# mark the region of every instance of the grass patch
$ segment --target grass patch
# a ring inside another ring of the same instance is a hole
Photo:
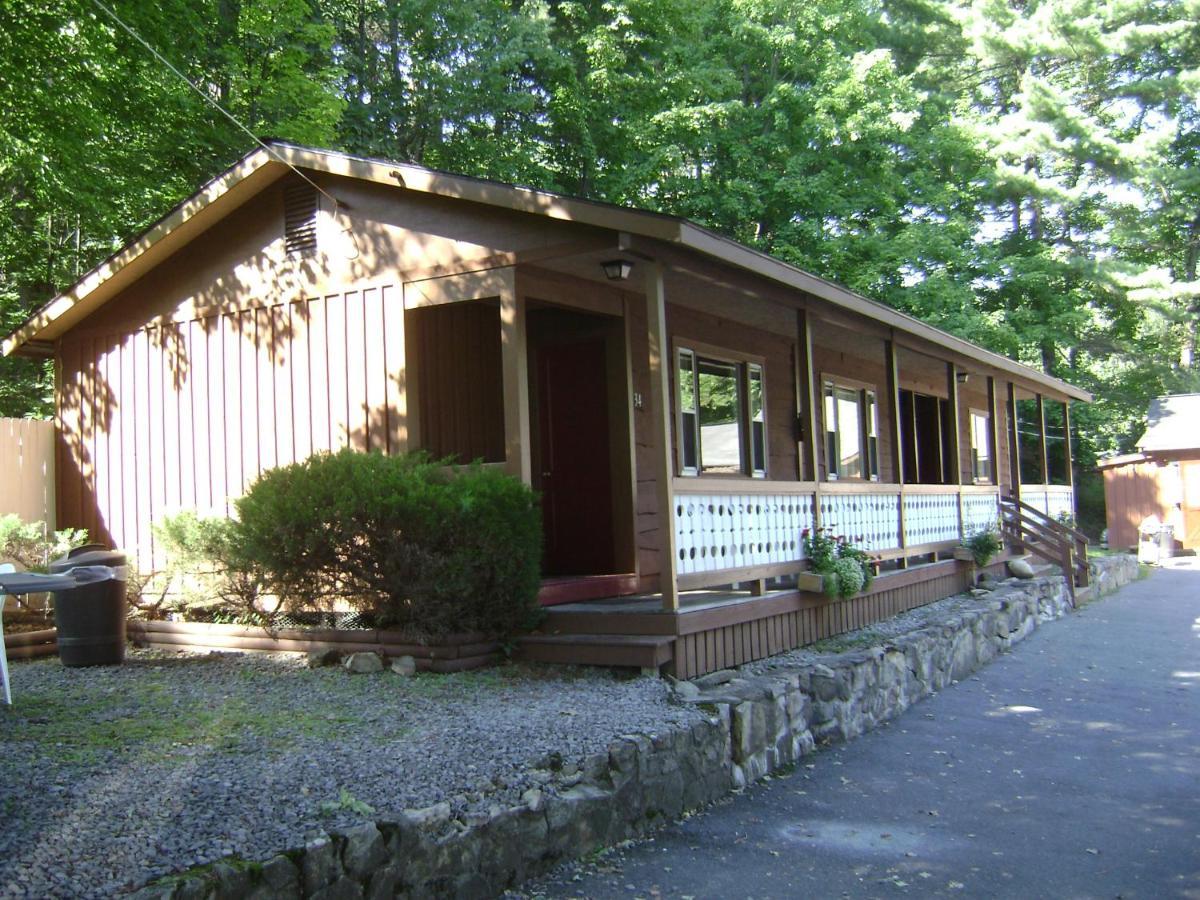
[[[44,752],[63,762],[82,764],[95,763],[112,754],[168,755],[180,748],[198,748],[207,752],[236,753],[259,738],[269,741],[273,749],[283,750],[302,739],[331,739],[357,721],[352,713],[341,710],[325,696],[306,696],[304,691],[293,691],[297,702],[281,705],[258,701],[251,690],[247,696],[228,696],[221,691],[219,682],[200,690],[189,689],[184,672],[171,667],[158,676],[97,681],[81,678],[78,684],[47,691],[23,691],[13,715],[0,717],[0,743],[31,744],[46,748]],[[240,668],[230,676],[238,681],[265,682],[282,676]],[[346,678],[348,691],[356,689],[352,679]]]
[[[887,636],[868,628],[850,634],[833,636],[808,645],[805,649],[821,653],[840,653],[853,650],[870,648],[886,641]]]

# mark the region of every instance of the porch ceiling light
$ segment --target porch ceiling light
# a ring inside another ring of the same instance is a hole
[[[600,263],[607,279],[611,281],[620,281],[627,280],[634,264],[624,259],[617,259]]]

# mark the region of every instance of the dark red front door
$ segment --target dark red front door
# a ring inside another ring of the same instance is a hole
[[[609,437],[605,346],[603,340],[593,339],[541,346],[538,351],[538,373],[541,474],[546,548],[545,571],[547,575],[604,574],[614,572],[614,554],[611,465]]]

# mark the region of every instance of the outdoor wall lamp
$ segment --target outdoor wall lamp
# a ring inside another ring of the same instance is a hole
[[[607,279],[611,281],[620,281],[627,280],[634,264],[621,258],[600,263]]]
[[[961,371],[956,373],[956,379],[959,384],[967,384],[969,380],[969,373],[967,372]]]

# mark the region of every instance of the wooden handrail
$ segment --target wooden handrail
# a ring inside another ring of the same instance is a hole
[[[1001,496],[1002,527],[1028,550],[1049,562],[1060,565],[1066,578],[1073,607],[1076,601],[1076,587],[1087,587],[1090,581],[1090,571],[1087,559],[1088,539],[1081,532],[1051,517],[1042,511],[1016,498]]]
[[[1010,503],[1018,506],[1021,510],[1031,513],[1035,518],[1039,518],[1068,533],[1078,541],[1088,543],[1089,539],[1081,532],[1071,526],[1067,525],[1025,502],[1018,499],[1001,495],[1001,503]]]

